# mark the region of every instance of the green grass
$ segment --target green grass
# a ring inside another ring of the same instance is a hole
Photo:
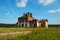
[[[43,28],[1,28],[0,30],[1,32],[0,33],[4,32],[12,32],[10,31],[15,32],[19,31],[17,32],[24,31],[31,31],[33,32],[26,35],[22,35],[24,36],[17,35],[14,37],[8,36],[8,37],[4,39],[5,38],[0,38],[0,40],[60,40],[60,28],[47,28],[49,29]],[[8,30],[9,31],[7,31],[7,30]]]
[[[34,29],[32,28],[0,28],[0,33],[4,33],[15,32],[27,31],[30,31]]]

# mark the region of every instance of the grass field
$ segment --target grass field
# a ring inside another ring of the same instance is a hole
[[[7,36],[0,36],[0,40],[60,40],[60,28],[47,28],[49,29],[43,28],[0,28],[0,35],[2,33],[4,35],[3,33],[16,33],[18,34],[16,34],[12,36],[12,34],[10,35],[8,34]],[[18,33],[16,32],[20,32]],[[28,32],[29,32],[29,33],[28,34]]]

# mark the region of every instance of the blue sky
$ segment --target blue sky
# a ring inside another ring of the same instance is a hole
[[[0,0],[0,23],[5,23],[12,24],[17,22],[19,16],[20,18],[22,16],[24,12],[28,12],[28,11],[32,13],[34,18],[38,19],[39,20],[44,19],[48,19],[48,23],[51,24],[60,24],[60,0]]]

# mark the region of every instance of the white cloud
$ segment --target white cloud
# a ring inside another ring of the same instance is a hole
[[[26,7],[26,5],[28,1],[26,0],[16,0],[16,3],[18,7]]]
[[[44,6],[46,6],[54,2],[56,0],[39,0],[39,3],[43,5]]]
[[[53,10],[49,10],[48,13],[53,13],[60,12],[60,9],[57,9]]]

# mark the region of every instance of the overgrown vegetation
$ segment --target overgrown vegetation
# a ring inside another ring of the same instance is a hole
[[[21,35],[22,34],[16,35],[13,37],[8,35],[5,39],[4,36],[2,39],[0,36],[0,40],[60,40],[60,25],[49,25],[49,28],[48,29],[44,28],[26,28],[28,27],[24,28],[20,28],[16,27],[16,24],[0,24],[0,33],[7,33],[16,32],[20,32],[31,31],[33,32],[26,35],[23,34]]]
[[[4,31],[6,30],[9,30],[12,31],[15,30],[16,32],[19,31],[20,32],[20,31],[32,31],[33,32],[26,35],[20,36],[20,35],[17,35],[15,37],[8,36],[6,39],[3,38],[0,38],[0,40],[60,40],[60,28],[48,28],[47,30],[46,28],[17,28],[17,29],[16,28],[13,28],[12,30],[4,28],[5,30]],[[18,30],[17,29],[18,29]],[[17,30],[17,31],[16,30]],[[8,32],[8,31],[7,32]]]

